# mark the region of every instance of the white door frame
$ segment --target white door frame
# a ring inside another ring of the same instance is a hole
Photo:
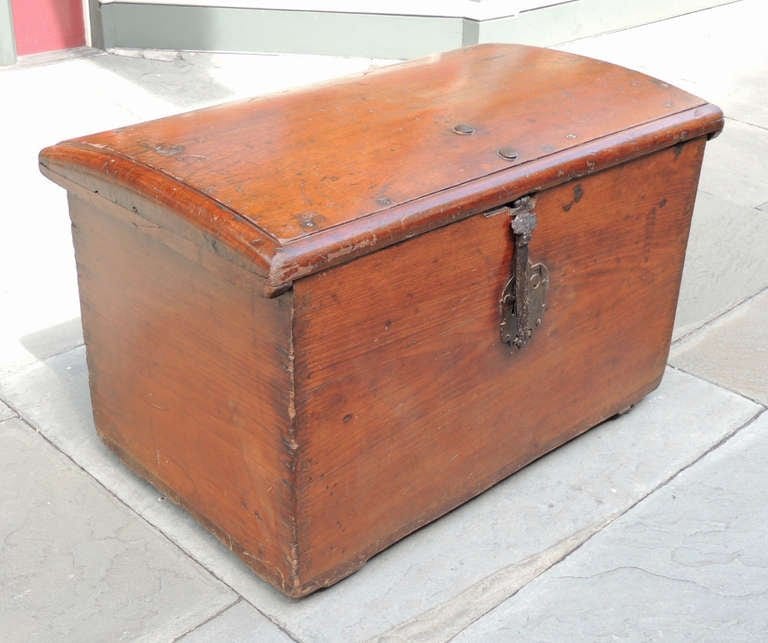
[[[13,23],[13,17],[11,5],[11,0],[0,0],[0,66],[13,65],[16,61],[16,56],[15,37]]]

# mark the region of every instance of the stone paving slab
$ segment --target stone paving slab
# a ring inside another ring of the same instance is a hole
[[[673,347],[670,358],[671,363],[677,367],[742,394],[768,406],[768,289],[729,312],[708,326]]]
[[[698,192],[686,257],[675,323],[675,338],[682,336],[768,286],[768,215],[751,208],[737,205],[705,192]]]
[[[760,418],[591,539],[579,549],[473,625],[454,640],[467,643],[502,641],[674,641],[749,642],[765,641],[768,630],[768,549],[765,545],[765,527],[768,522],[768,476],[764,473],[768,455],[768,413]]]
[[[297,602],[285,598],[252,575],[249,570],[182,511],[161,500],[157,492],[134,476],[100,443],[91,423],[83,349],[76,349],[0,380],[0,393],[52,441],[123,500],[265,614],[303,641],[360,640],[380,635],[394,628],[406,628],[409,640],[462,627],[488,609],[487,601],[500,602],[539,569],[561,556],[751,418],[760,406],[692,376],[669,370],[660,388],[625,416],[609,422],[550,454],[461,508],[411,536],[370,561],[361,571],[334,587]],[[436,626],[433,613],[422,619],[420,614],[445,606]],[[472,590],[487,589],[475,595]]]
[[[768,200],[768,129],[743,123],[727,118],[724,130],[707,148],[700,180],[700,189],[737,204],[756,208]],[[724,231],[717,229],[723,241],[727,241],[727,236],[722,236]],[[765,76],[768,80],[768,69]]]
[[[146,637],[152,640],[171,640],[236,600],[235,594],[153,529],[19,419],[0,422],[0,632],[3,641],[102,641],[135,640]]]
[[[221,560],[232,561],[233,557],[185,511],[168,501],[150,485],[129,471],[114,453],[100,441],[93,425],[84,348],[80,347],[31,365],[10,375],[0,376],[0,398],[21,402],[23,416],[62,451],[70,456],[82,467],[135,511],[183,546],[184,550],[210,569],[217,568]],[[243,567],[241,572],[246,579],[251,580],[251,573]]]
[[[190,633],[179,639],[180,643],[289,643],[293,640],[278,628],[252,606],[246,602],[241,600],[237,603]]]

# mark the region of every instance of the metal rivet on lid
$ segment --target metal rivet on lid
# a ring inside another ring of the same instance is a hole
[[[464,135],[470,135],[475,133],[476,129],[472,126],[468,124],[463,123],[459,123],[453,126],[452,131],[457,134]]]
[[[513,160],[517,159],[519,155],[517,151],[510,147],[502,147],[497,150],[498,155],[502,158],[506,160]]]

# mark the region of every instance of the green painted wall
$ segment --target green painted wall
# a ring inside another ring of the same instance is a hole
[[[101,18],[101,6],[99,0],[88,0],[88,9],[90,25],[91,41],[91,46],[100,49],[104,49],[103,25]]]
[[[118,2],[102,5],[94,11],[97,0],[90,0],[92,4],[93,27],[97,32],[99,20],[103,30],[103,42],[94,34],[94,46],[112,47],[247,52],[304,53],[382,58],[411,58],[482,42],[514,42],[538,45],[551,45],[591,35],[638,25],[723,4],[729,4],[728,0],[579,0],[528,11],[512,17],[478,21],[456,17],[441,17],[275,10]]]
[[[105,47],[148,48],[216,51],[306,53],[383,58],[410,58],[459,47],[464,43],[464,21],[460,18],[453,18],[295,11],[165,5],[142,5],[123,3],[110,3],[101,7]]]

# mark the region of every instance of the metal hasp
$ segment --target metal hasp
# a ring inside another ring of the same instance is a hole
[[[503,289],[500,301],[501,318],[500,327],[501,342],[509,345],[513,351],[521,349],[530,341],[536,328],[540,326],[546,306],[546,294],[549,283],[549,270],[543,263],[531,264],[528,258],[530,241],[537,222],[534,206],[535,202],[532,197],[523,197],[513,203],[509,213],[511,218],[510,226],[514,239],[514,255],[512,267],[512,275]]]

